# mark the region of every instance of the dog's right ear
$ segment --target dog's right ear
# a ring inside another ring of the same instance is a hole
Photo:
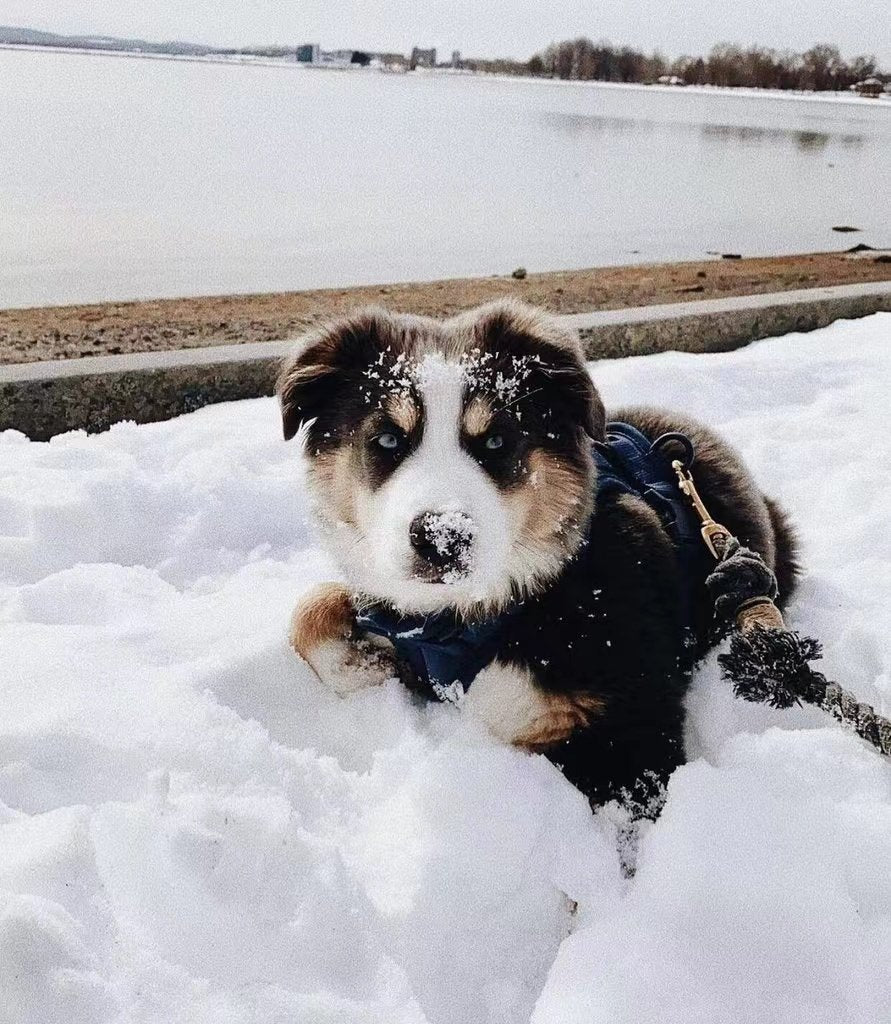
[[[285,361],[278,379],[276,389],[280,401],[284,439],[291,440],[303,425],[324,415],[327,410],[336,408],[339,395],[352,377],[371,365],[384,349],[392,335],[393,320],[385,311],[372,309],[326,324],[299,340],[295,353]]]

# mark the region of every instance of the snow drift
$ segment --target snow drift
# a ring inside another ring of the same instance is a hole
[[[215,406],[161,425],[120,424],[99,437],[73,433],[39,445],[11,432],[0,436],[0,1022],[379,1022],[389,1024],[631,1022],[874,1022],[891,1017],[891,765],[813,710],[776,711],[735,701],[710,660],[698,673],[689,703],[690,763],[674,774],[662,818],[642,835],[634,880],[623,879],[619,859],[620,811],[611,806],[595,814],[545,759],[496,746],[449,706],[417,706],[396,684],[343,701],[333,698],[286,649],[286,619],[300,591],[333,573],[309,527],[295,448],[282,444],[273,400]],[[825,671],[888,714],[891,695],[891,463],[887,451],[891,313],[722,355],[667,355],[593,365],[607,402],[653,401],[697,414],[739,446],[765,490],[782,498],[800,526],[807,574],[788,619],[826,641]]]

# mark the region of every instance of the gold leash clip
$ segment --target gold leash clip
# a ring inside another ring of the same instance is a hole
[[[671,464],[678,478],[680,490],[689,498],[702,523],[701,532],[704,542],[716,560],[720,560],[725,546],[732,535],[728,529],[714,520],[711,516],[698,493],[690,471],[685,469],[683,464],[680,460],[674,459]]]

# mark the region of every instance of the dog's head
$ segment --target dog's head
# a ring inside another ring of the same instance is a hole
[[[591,439],[603,438],[604,409],[584,366],[578,338],[543,313],[519,304],[503,301],[444,322],[372,310],[324,326],[303,339],[282,372],[278,384],[286,440],[302,429],[317,512],[350,584],[366,595],[391,603],[401,611],[425,613],[451,607],[466,614],[499,608],[516,596],[537,591],[555,576],[583,539],[591,511],[593,478]]]

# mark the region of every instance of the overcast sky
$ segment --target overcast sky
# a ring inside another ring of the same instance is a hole
[[[220,44],[320,42],[324,48],[359,47],[405,51],[414,44],[438,46],[444,52],[459,48],[466,55],[527,57],[551,41],[582,35],[624,43],[648,50],[656,47],[669,56],[707,51],[716,41],[734,41],[801,50],[820,40],[838,44],[845,56],[873,52],[886,66],[891,65],[891,0],[603,0],[599,3],[566,0],[381,0],[83,0],[0,0],[0,23],[67,32],[131,35],[154,39],[179,39]]]

